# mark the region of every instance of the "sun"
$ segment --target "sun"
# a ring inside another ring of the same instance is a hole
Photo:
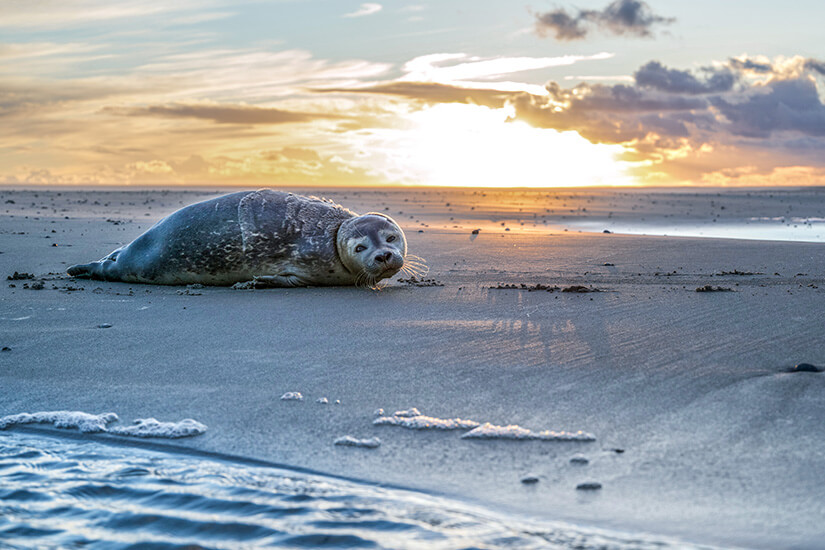
[[[616,159],[624,150],[620,145],[592,144],[575,132],[561,132],[551,129],[534,128],[523,122],[510,119],[513,111],[507,107],[498,109],[466,104],[440,104],[403,115],[407,123],[403,128],[373,130],[360,145],[367,162],[384,177],[394,181],[418,185],[484,187],[574,187],[632,185],[637,184],[627,172],[630,164]]]

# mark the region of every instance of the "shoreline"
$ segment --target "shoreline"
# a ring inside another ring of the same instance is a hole
[[[25,281],[9,281],[0,288],[0,322],[9,351],[0,354],[0,415],[49,410],[113,411],[125,418],[194,419],[210,427],[206,433],[179,443],[200,451],[233,454],[427,491],[436,489],[499,510],[629,532],[644,531],[701,543],[767,548],[779,546],[814,547],[825,534],[811,511],[818,509],[817,472],[825,465],[822,391],[825,373],[787,373],[796,363],[825,364],[820,312],[825,311],[825,246],[809,243],[542,232],[552,216],[589,217],[612,211],[615,218],[632,219],[643,206],[662,216],[690,211],[707,219],[794,212],[822,211],[825,196],[789,193],[795,203],[778,205],[760,194],[710,208],[710,200],[666,200],[659,194],[577,193],[577,202],[529,202],[533,195],[496,193],[446,192],[425,189],[405,194],[343,190],[332,199],[359,212],[388,209],[406,231],[411,253],[427,258],[430,278],[445,286],[417,286],[393,280],[378,293],[350,287],[243,291],[211,286],[186,294],[182,288],[69,279],[58,274],[67,265],[100,257],[194,197],[173,191],[136,200],[134,192],[85,194],[18,192],[0,219],[0,274],[26,271],[46,280],[43,290],[24,289]],[[437,418],[462,418],[532,429],[594,433],[594,443],[460,439],[460,433],[372,425],[373,410],[401,411],[412,407]],[[382,446],[370,451],[333,446],[342,435],[381,438]],[[535,288],[539,284],[560,288],[578,284],[601,292],[571,293]],[[597,480],[604,488],[583,498],[576,485]],[[308,396],[303,404],[278,400],[288,390]],[[581,470],[568,463],[575,454],[585,454],[590,463]],[[729,288],[731,292],[695,292],[706,285]],[[519,480],[530,474],[540,480],[529,489]],[[471,235],[482,219],[491,228]],[[342,405],[314,403],[319,396]]]

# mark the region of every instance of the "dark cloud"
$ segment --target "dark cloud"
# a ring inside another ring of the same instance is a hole
[[[563,9],[557,9],[557,10],[540,14],[536,14],[536,31],[539,36],[544,37],[548,35],[551,31],[554,35],[555,39],[562,41],[571,41],[585,38],[588,31],[580,14],[577,18],[570,15]]]
[[[591,141],[602,143],[625,143],[646,138],[650,134],[665,135],[670,134],[674,137],[683,137],[689,134],[685,118],[679,115],[707,109],[708,102],[701,98],[665,94],[622,84],[613,86],[581,84],[572,89],[563,89],[558,83],[552,82],[546,86],[549,95],[545,97],[522,94],[513,101],[517,118],[528,122],[533,126],[575,131]]]
[[[653,13],[650,7],[646,2],[639,0],[615,0],[602,10],[579,10],[574,16],[561,8],[549,12],[536,14],[536,31],[538,35],[543,37],[551,34],[558,40],[566,41],[584,39],[593,28],[598,28],[609,34],[618,35],[630,35],[638,37],[653,37],[652,28],[657,25],[674,23],[675,19],[660,16]]]
[[[368,87],[354,88],[332,88],[316,89],[315,92],[332,93],[342,93],[395,95],[428,103],[471,103],[496,108],[502,107],[512,92],[504,92],[499,90],[466,88],[444,84],[421,82],[391,82]]]
[[[774,69],[770,63],[761,62],[746,58],[745,59],[737,58],[731,58],[729,61],[729,65],[733,68],[739,71],[749,71],[762,74],[772,73]]]
[[[818,73],[825,76],[825,62],[820,61],[813,59],[808,59],[805,64],[807,69]]]
[[[791,131],[810,136],[825,136],[825,107],[819,97],[816,85],[810,78],[802,77],[796,79],[776,80],[766,85],[765,89],[734,101],[721,97],[712,98],[711,102],[729,122],[725,125],[727,130],[736,135],[754,138],[769,138],[774,132]]]
[[[691,97],[683,97],[676,95],[662,94],[623,84],[614,85],[588,84],[580,84],[571,89],[563,89],[558,83],[552,82],[545,85],[552,102],[568,104],[568,110],[585,112],[589,111],[624,112],[640,113],[653,112],[680,111],[705,108],[707,104],[704,99]]]
[[[665,92],[677,94],[681,93],[694,95],[724,92],[731,90],[736,81],[734,73],[727,68],[714,69],[710,68],[704,69],[708,76],[703,79],[699,79],[690,72],[667,68],[657,61],[651,61],[636,71],[634,78],[637,85],[646,88],[650,88]]]
[[[126,116],[149,116],[173,118],[192,118],[209,120],[221,124],[241,124],[245,125],[266,124],[277,124],[297,122],[304,122],[319,118],[331,118],[327,116],[287,111],[279,109],[241,105],[170,104],[133,108],[122,108],[108,107],[103,109],[104,113]]]

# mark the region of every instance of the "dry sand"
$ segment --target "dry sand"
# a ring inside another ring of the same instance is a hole
[[[180,206],[218,194],[214,191],[63,190],[0,191],[0,276],[26,271],[45,281],[43,290],[31,290],[33,280],[6,281],[0,292],[0,362],[0,415],[48,410],[113,411],[123,418],[194,419],[210,427],[204,435],[174,442],[183,447],[259,459],[453,496],[530,516],[622,530],[673,536],[692,542],[764,548],[817,548],[825,538],[822,474],[825,468],[825,373],[787,373],[797,363],[825,364],[825,246],[815,243],[665,237],[576,232],[583,224],[646,223],[756,224],[752,218],[812,218],[825,213],[824,190],[687,192],[611,191],[315,190],[359,212],[379,209],[397,218],[407,234],[411,252],[429,261],[429,278],[444,286],[417,286],[393,280],[381,291],[347,288],[283,289],[244,291],[221,288],[192,289],[72,280],[62,274],[68,265],[100,258]],[[525,441],[461,439],[461,432],[372,425],[376,408],[391,412],[414,407],[432,417],[469,419],[538,430],[583,431],[596,435],[596,442]],[[383,442],[375,450],[333,445],[345,435]],[[521,285],[597,287],[594,293],[531,291]],[[278,399],[289,390],[303,393],[304,401]],[[576,490],[584,482],[600,482],[601,490]],[[695,292],[706,284],[733,292]],[[569,463],[574,456],[586,456],[588,465]]]

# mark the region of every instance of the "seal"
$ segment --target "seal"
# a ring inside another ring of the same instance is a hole
[[[249,287],[269,286],[279,287],[355,285],[373,287],[380,281],[400,272],[418,274],[424,266],[420,259],[408,254],[405,234],[390,216],[373,212],[360,216],[332,201],[285,192],[264,189],[232,193],[187,206],[162,219],[128,245],[117,249],[97,262],[71,266],[66,272],[73,277],[140,283],[171,285],[198,284],[213,285],[231,285],[245,282]]]

